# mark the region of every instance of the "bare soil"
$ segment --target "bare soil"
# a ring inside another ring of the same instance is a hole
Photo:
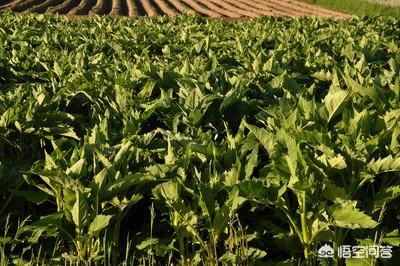
[[[326,9],[294,0],[67,0],[63,1],[59,0],[7,0],[0,2],[0,10],[5,9],[10,9],[15,12],[34,12],[43,13],[48,12],[53,13],[66,14],[70,16],[94,14],[105,15],[132,16],[147,16],[152,17],[158,15],[166,15],[172,17],[179,13],[186,13],[192,11],[206,17],[235,19],[254,18],[265,16],[299,17],[302,16],[317,16],[326,18],[345,19],[350,17],[350,15]],[[400,2],[400,0],[372,0],[370,1],[396,2]]]

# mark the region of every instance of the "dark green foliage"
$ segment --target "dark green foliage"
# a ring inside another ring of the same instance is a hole
[[[131,20],[106,17],[72,20],[50,16],[17,15],[0,13],[0,262],[5,265],[19,260],[42,264],[73,263],[106,265],[129,264],[236,265],[319,264],[316,251],[326,242],[332,245],[366,243],[399,245],[400,142],[400,47],[398,22],[390,18],[358,19],[339,21],[305,18],[292,20],[273,18],[236,22],[209,20],[194,16]],[[337,259],[330,262],[344,263]]]

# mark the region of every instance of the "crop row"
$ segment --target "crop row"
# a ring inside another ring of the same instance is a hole
[[[9,0],[0,5],[0,9],[9,9],[16,12],[59,13],[57,14],[79,15],[98,14],[102,15],[106,14],[126,16],[150,16],[161,15],[174,16],[180,13],[195,12],[203,16],[214,17],[243,18],[253,18],[263,16],[274,16],[295,17],[307,15],[341,18],[347,17],[347,15],[299,2],[287,0],[183,0],[68,0],[64,1],[58,0]]]

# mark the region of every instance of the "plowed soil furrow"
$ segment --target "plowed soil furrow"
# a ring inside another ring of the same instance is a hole
[[[11,7],[11,10],[15,12],[22,12],[31,8],[35,6],[35,5],[39,5],[46,1],[47,0],[27,0],[25,1],[20,3],[16,5]]]
[[[79,5],[70,10],[69,15],[87,15],[91,9],[95,6],[96,2],[96,0],[83,0]]]
[[[270,6],[265,5],[265,2],[264,4],[260,4],[251,0],[237,0],[237,1],[246,5],[253,9],[258,10],[258,12],[262,12],[264,14],[262,15],[271,16],[279,16],[288,17],[291,15],[286,12],[283,12],[279,10],[277,10]]]
[[[175,12],[171,9],[169,7],[164,1],[165,0],[153,0],[153,4],[156,6],[155,8],[162,12],[164,14],[168,16],[172,17],[176,15]]]
[[[193,11],[203,16],[215,18],[223,17],[230,18],[254,18],[262,16],[280,16],[287,17],[316,16],[324,18],[347,19],[352,15],[331,10],[318,6],[294,0],[4,0],[0,1],[0,9],[9,9],[15,12],[29,12],[44,13],[46,12],[73,15],[86,15],[95,13],[101,15],[146,16],[153,17],[159,14],[163,14],[172,17],[180,13],[187,13]]]
[[[80,0],[67,0],[69,1],[64,1],[62,4],[55,7],[51,9],[52,12],[62,14],[66,14],[72,9],[76,6],[80,4]]]
[[[112,8],[110,13],[108,14],[114,15],[118,15],[119,13],[119,4],[120,4],[119,0],[108,0],[111,1]]]
[[[272,3],[271,4],[275,5],[280,8],[283,9],[289,10],[295,12],[300,16],[310,15],[314,15],[315,14],[308,9],[300,8],[297,6],[287,2],[288,1],[284,1],[278,0],[279,1],[271,0],[267,0]],[[255,1],[260,3],[263,1]]]
[[[319,11],[310,9],[310,7],[316,7],[312,5],[308,7],[303,5],[304,6],[299,6],[297,1],[287,0],[252,0],[256,3],[261,4],[265,4],[277,10],[284,11],[295,17],[312,15],[322,17],[336,17],[336,16],[332,14],[326,13],[327,10],[319,7]]]
[[[19,1],[9,0],[5,0],[1,2],[0,5],[0,9],[1,9],[5,8],[11,4],[13,3],[11,2],[17,2]]]
[[[339,12],[327,9],[314,5],[312,5],[305,3],[297,1],[289,0],[282,0],[282,2],[286,2],[294,6],[302,8],[307,9],[311,12],[312,12],[316,15],[323,14],[325,14],[331,17],[343,18],[347,18],[351,17],[351,15],[344,13]]]
[[[282,5],[281,1],[273,2],[270,0],[265,0],[267,1],[261,0],[252,0],[254,3],[263,4],[270,8],[283,13],[286,14],[291,17],[299,17],[305,14],[303,13],[298,11],[291,8],[288,8]]]
[[[127,0],[120,0],[120,9],[119,14],[122,16],[128,16],[129,14],[129,10],[127,4]]]
[[[152,6],[148,0],[141,0],[137,2],[140,2],[143,9],[146,15],[150,17],[154,17],[156,14],[156,12],[154,11]]]
[[[214,3],[231,12],[233,12],[241,16],[243,16],[253,18],[258,17],[258,15],[252,12],[247,11],[239,8],[226,1],[222,0],[209,0],[209,1]]]
[[[226,2],[241,9],[241,10],[256,14],[258,16],[268,16],[275,15],[271,12],[269,12],[262,10],[258,10],[260,9],[253,8],[250,6],[248,6],[248,5],[236,0],[223,0]]]
[[[136,10],[136,6],[133,0],[127,0],[126,3],[128,10],[128,16],[134,16],[138,15],[137,11]]]
[[[141,0],[133,0],[135,7],[136,7],[138,16],[146,16],[146,13],[141,3]]]
[[[112,8],[112,3],[108,0],[97,0],[97,4],[96,5],[92,11],[97,14],[102,15],[109,14],[111,12]]]
[[[210,17],[217,18],[221,17],[221,15],[209,9],[207,9],[200,5],[196,2],[193,0],[180,0],[188,6],[194,11],[204,16],[208,16]]]
[[[49,0],[39,5],[38,5],[29,10],[33,11],[31,12],[44,13],[51,7],[52,7],[56,6],[60,4],[65,0]]]
[[[84,1],[80,1],[79,5],[73,7],[68,13],[68,15],[77,15],[77,12],[85,5],[86,1],[87,0],[82,0]]]
[[[206,0],[200,0],[202,1],[197,1],[199,2],[211,10],[215,11],[219,13],[224,16],[231,18],[239,18],[242,17],[238,14],[234,12],[232,12],[226,9],[221,5],[210,2],[212,1]]]
[[[176,10],[181,13],[186,13],[190,12],[190,9],[189,9],[183,4],[179,1],[175,0],[165,0],[166,2]]]
[[[254,2],[262,5],[263,4],[273,9],[281,12],[286,14],[291,17],[299,17],[305,15],[303,12],[300,12],[294,9],[289,7],[289,8],[283,5],[282,5],[281,1],[277,1],[277,2],[269,0],[263,1],[265,0],[251,0]]]

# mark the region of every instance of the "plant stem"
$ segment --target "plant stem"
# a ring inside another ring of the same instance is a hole
[[[118,254],[119,242],[120,228],[123,215],[124,214],[120,212],[116,217],[116,221],[114,227],[112,241],[112,245],[115,252],[112,253],[112,263],[113,265],[117,265],[117,259],[118,261],[117,254]]]
[[[301,202],[300,207],[302,208],[301,213],[301,220],[302,234],[304,250],[304,255],[306,262],[307,265],[311,265],[311,263],[309,253],[309,238],[308,221],[307,217],[306,200],[306,195],[304,191],[300,197]]]

